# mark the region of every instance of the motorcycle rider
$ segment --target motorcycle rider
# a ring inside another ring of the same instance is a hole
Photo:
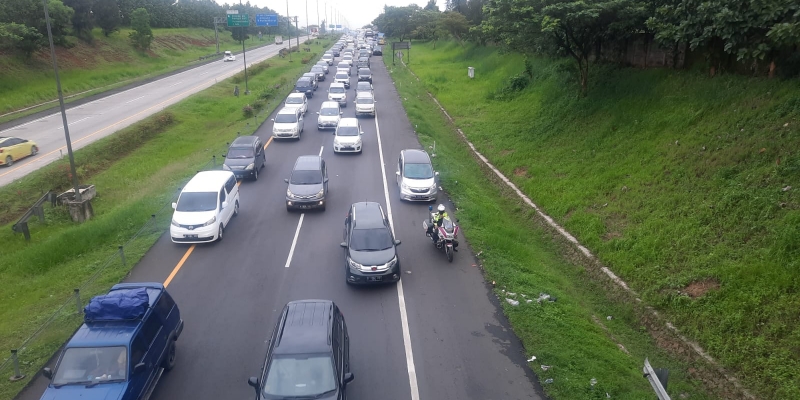
[[[443,223],[445,218],[448,218],[444,204],[439,204],[437,208],[437,212],[432,218],[432,223],[433,224],[429,225],[427,234],[429,235],[438,246],[438,227],[441,227]],[[454,251],[457,251],[457,242],[454,242]]]

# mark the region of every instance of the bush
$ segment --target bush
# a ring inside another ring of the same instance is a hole
[[[249,118],[253,117],[255,111],[253,107],[252,106],[248,104],[249,105],[245,105],[242,109],[243,115],[245,118]]]
[[[261,111],[265,106],[265,101],[260,99],[256,100],[255,100],[252,105],[252,108],[257,111]]]
[[[303,58],[301,61],[302,64],[308,64],[310,62],[311,58]]]

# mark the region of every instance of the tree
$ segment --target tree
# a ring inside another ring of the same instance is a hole
[[[440,11],[438,6],[436,0],[429,0],[425,7],[424,6],[423,10],[430,11]]]
[[[134,47],[142,51],[149,50],[153,37],[152,30],[150,24],[150,17],[146,9],[142,8],[139,8],[134,10],[131,16],[131,26],[134,31],[129,34],[129,36]]]
[[[97,24],[101,27],[103,34],[107,37],[112,33],[118,30],[122,20],[120,10],[116,0],[96,0],[93,10]]]
[[[38,32],[35,28],[11,22],[13,23],[0,23],[0,49],[14,49],[21,52],[27,59],[36,51],[41,48],[44,41],[44,36]]]
[[[443,14],[439,22],[444,30],[447,32],[457,40],[462,42],[462,38],[468,33],[470,28],[469,23],[464,15],[458,12],[448,11]]]
[[[417,13],[421,11],[420,7],[416,5],[404,6],[406,7],[385,6],[384,11],[371,23],[378,26],[380,31],[384,32],[387,36],[396,37],[401,41],[409,35],[417,27],[413,25],[413,16]]]
[[[72,17],[72,27],[75,35],[85,41],[90,43],[93,41],[92,30],[93,26],[92,19],[92,15],[93,0],[63,0],[64,4],[74,10],[74,13]]]

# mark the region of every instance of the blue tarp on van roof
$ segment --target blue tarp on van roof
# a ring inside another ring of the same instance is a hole
[[[144,315],[147,310],[149,303],[149,299],[146,287],[131,289],[115,290],[105,295],[95,296],[84,309],[84,318],[85,322],[103,320],[130,320],[137,319]]]

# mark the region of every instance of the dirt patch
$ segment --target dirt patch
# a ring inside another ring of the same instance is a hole
[[[514,153],[516,151],[512,149],[505,149],[507,150],[502,150],[499,154],[499,156],[504,157],[508,156]]]
[[[527,178],[528,176],[527,168],[521,167],[519,167],[514,169],[514,175],[518,177],[522,177]]]
[[[684,288],[683,293],[694,299],[701,297],[711,290],[718,290],[720,287],[720,283],[713,278],[709,278],[701,281],[694,281]]]
[[[606,228],[606,232],[603,236],[603,240],[607,241],[622,237],[623,236],[622,232],[626,226],[626,219],[624,215],[617,213],[611,213],[604,218],[604,224]]]

